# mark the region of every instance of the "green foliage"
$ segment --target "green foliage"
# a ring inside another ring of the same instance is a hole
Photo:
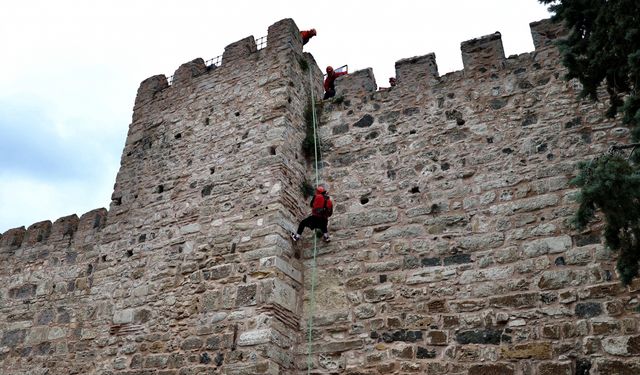
[[[633,141],[640,140],[640,99],[636,90],[640,79],[640,0],[538,0],[542,3],[550,5],[550,11],[554,12],[553,21],[563,22],[570,32],[568,37],[559,43],[564,65],[568,68],[567,79],[577,78],[583,86],[582,95],[597,99],[597,91],[603,81],[606,83],[606,90],[609,95],[610,105],[607,115],[613,117],[619,112],[623,112],[623,122],[631,128]]]
[[[307,199],[313,195],[315,191],[314,186],[306,179],[302,181],[300,185],[300,189],[302,193],[304,198]]]
[[[309,67],[309,65],[306,59],[303,58],[299,58],[299,65],[303,72],[304,72],[308,71]]]
[[[638,168],[621,156],[614,154],[607,154],[588,162],[583,162],[579,164],[580,174],[570,182],[581,188],[577,198],[580,205],[572,221],[578,229],[584,229],[595,217],[597,209],[601,211],[605,219],[604,236],[606,245],[611,249],[619,253],[617,268],[622,282],[626,285],[630,283],[634,277],[638,276],[640,256],[640,174]]]
[[[321,152],[320,148],[321,144],[321,138],[316,139],[317,134],[314,136],[313,116],[313,112],[311,102],[309,101],[305,109],[305,113],[304,113],[306,129],[305,137],[302,143],[302,149],[305,156],[308,159],[315,158],[317,150],[317,156],[319,161],[321,158]],[[314,146],[315,145],[316,149],[314,152]]]
[[[603,83],[609,96],[609,109],[606,114],[611,117],[622,112],[622,122],[630,127],[633,141],[640,140],[640,98],[637,92],[640,75],[640,0],[538,0],[542,3],[550,5],[550,11],[555,13],[552,19],[557,22],[562,22],[569,32],[568,37],[558,43],[563,59],[563,63],[568,69],[567,79],[577,78],[583,86],[582,96],[598,100],[598,91]],[[594,219],[597,211],[601,211],[605,221],[604,234],[606,245],[619,253],[617,268],[623,283],[627,284],[638,275],[640,256],[640,186],[639,153],[633,154],[629,161],[618,155],[609,154],[580,165],[580,173],[572,182],[581,188],[578,198],[580,205],[574,217],[574,223],[579,228],[584,228]]]

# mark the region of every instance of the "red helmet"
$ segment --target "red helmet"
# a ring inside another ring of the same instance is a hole
[[[317,187],[316,192],[318,194],[322,194],[326,192],[326,189],[322,186],[321,185]]]
[[[326,68],[326,72],[329,73],[333,71],[333,68],[331,66],[327,66]]]

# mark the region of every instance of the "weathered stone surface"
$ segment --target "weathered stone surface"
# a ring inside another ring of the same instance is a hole
[[[552,347],[550,342],[533,342],[533,343],[521,344],[505,347],[501,347],[501,356],[506,359],[552,359]]]
[[[456,335],[456,340],[461,344],[482,344],[499,345],[501,341],[501,337],[504,331],[497,329],[480,329],[482,330],[463,331],[457,334]]]
[[[295,243],[288,234],[310,210],[300,188],[313,170],[299,149],[305,135],[305,108],[312,94],[321,95],[322,73],[309,53],[303,53],[299,30],[291,19],[270,26],[266,47],[252,36],[229,45],[221,61],[196,59],[180,66],[171,83],[162,75],[141,82],[108,213],[103,209],[6,231],[0,238],[0,373],[37,375],[97,372],[101,375],[296,374],[306,372],[306,339],[311,338],[312,373],[378,374],[383,373],[554,375],[636,374],[639,351],[637,298],[640,282],[622,288],[615,272],[615,256],[602,245],[600,222],[584,233],[574,233],[569,224],[576,207],[576,188],[569,185],[579,161],[594,158],[615,142],[625,142],[629,132],[602,116],[601,104],[577,99],[578,84],[560,79],[566,72],[552,42],[558,26],[543,22],[532,25],[537,51],[504,59],[498,34],[463,43],[465,70],[439,76],[434,54],[399,60],[396,86],[377,92],[372,70],[353,72],[337,81],[339,97],[316,106],[322,152],[320,173],[336,204],[328,225],[333,241],[314,244],[309,230]]]
[[[474,365],[469,368],[468,375],[514,375],[515,371],[513,365],[509,364],[482,364],[478,365]]]
[[[571,363],[555,363],[549,362],[551,363],[541,363],[538,367],[538,375],[573,375]]]

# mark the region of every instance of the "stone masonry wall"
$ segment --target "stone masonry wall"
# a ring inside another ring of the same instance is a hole
[[[220,66],[207,66],[198,58],[179,67],[170,86],[165,76],[155,76],[141,82],[109,212],[100,210],[78,217],[63,218],[55,223],[45,222],[11,230],[2,235],[1,279],[4,285],[0,299],[0,373],[5,374],[228,374],[284,373],[293,367],[299,334],[303,272],[301,264],[294,258],[288,232],[305,206],[299,188],[307,167],[299,146],[304,136],[304,109],[309,99],[309,65],[314,82],[321,82],[321,74],[311,56],[303,54],[299,32],[292,20],[283,20],[269,27],[266,47],[258,51],[253,36],[227,46]],[[313,86],[318,97],[321,83]]]
[[[0,235],[0,374],[190,375],[195,374],[306,374],[309,357],[313,374],[441,374],[490,375],[639,374],[640,343],[638,303],[639,283],[623,289],[615,274],[614,260],[601,243],[598,223],[588,232],[578,234],[569,228],[576,190],[568,186],[577,161],[602,153],[613,142],[626,140],[627,131],[602,117],[606,105],[577,101],[578,84],[565,81],[552,40],[561,31],[545,21],[531,24],[536,51],[505,59],[499,33],[462,43],[464,70],[439,77],[434,54],[400,60],[396,63],[397,87],[379,92],[370,68],[337,79],[338,100],[318,102],[323,155],[321,173],[337,205],[330,226],[334,242],[319,245],[313,312],[310,308],[313,272],[312,239],[308,230],[300,243],[292,244],[287,234],[309,211],[300,189],[303,180],[313,181],[312,168],[299,149],[305,134],[305,111],[312,93],[321,95],[322,74],[311,55],[303,53],[298,29],[291,19],[270,26],[265,48],[258,50],[253,36],[227,46],[220,66],[208,66],[199,58],[178,67],[170,84],[163,74],[141,82],[109,211],[102,209],[10,230]],[[312,315],[311,356],[307,356],[307,326]]]
[[[546,21],[531,24],[536,51],[505,59],[499,33],[461,43],[464,70],[439,77],[434,54],[401,60],[396,65],[398,86],[377,92],[372,72],[366,69],[336,80],[338,100],[324,103],[319,130],[324,143],[322,176],[329,186],[337,207],[330,223],[333,243],[319,246],[312,349],[313,373],[382,374],[548,375],[619,374],[640,374],[640,344],[638,302],[639,283],[623,289],[615,273],[614,256],[601,244],[599,223],[583,234],[571,230],[568,223],[575,208],[575,191],[568,182],[576,173],[576,162],[605,152],[611,143],[626,141],[627,129],[616,127],[616,121],[603,118],[605,104],[578,100],[579,84],[562,80],[564,72],[552,41],[561,31]],[[310,277],[306,278],[305,317],[310,309]],[[313,265],[308,238],[304,247],[307,270]],[[299,366],[305,368],[307,359],[300,357]]]

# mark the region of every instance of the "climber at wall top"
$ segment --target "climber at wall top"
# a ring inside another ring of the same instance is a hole
[[[311,38],[317,35],[315,29],[312,29],[308,30],[300,31],[300,33],[303,43],[303,45],[306,45]]]
[[[325,93],[323,99],[327,99],[335,96],[335,87],[334,83],[335,79],[343,75],[349,74],[346,72],[348,71],[336,72],[331,66],[327,66],[326,71],[327,75],[324,81],[324,87]]]
[[[323,234],[323,240],[328,243],[330,239],[328,232],[328,218],[333,214],[333,203],[324,186],[319,185],[314,196],[311,201],[310,206],[312,209],[312,214],[300,222],[296,233],[292,232],[291,236],[294,241],[298,241],[306,226],[311,229],[320,229]]]

